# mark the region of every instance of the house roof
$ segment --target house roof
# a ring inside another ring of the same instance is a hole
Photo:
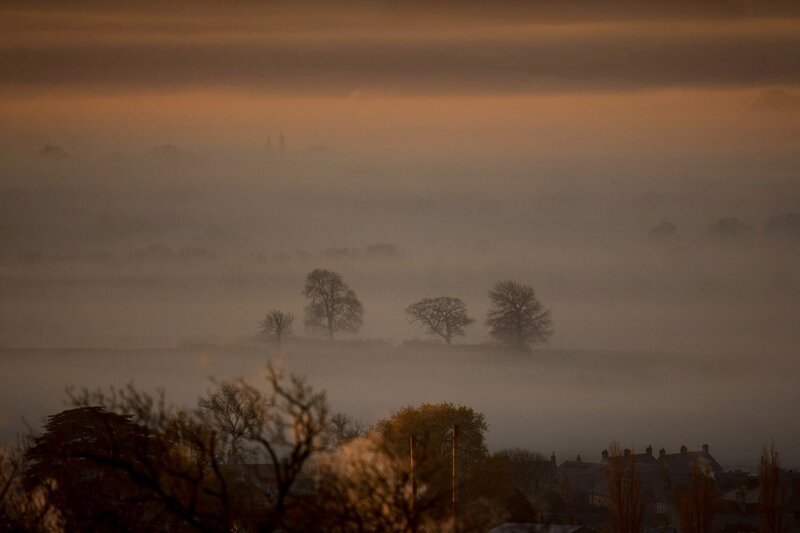
[[[723,473],[723,469],[710,453],[703,451],[688,451],[670,454],[666,454],[659,458],[662,465],[669,469],[672,474],[679,475],[691,475],[694,462],[698,461],[702,464],[706,464],[710,466],[714,474]]]
[[[604,463],[594,463],[574,461],[565,461],[558,467],[565,479],[571,491],[583,493],[608,495],[608,488],[607,484],[608,474],[608,465]]]

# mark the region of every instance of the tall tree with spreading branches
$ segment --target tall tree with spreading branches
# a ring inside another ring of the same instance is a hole
[[[457,298],[443,296],[435,298],[425,298],[409,306],[406,311],[410,323],[419,323],[426,327],[426,333],[442,337],[449,346],[454,336],[464,336],[464,327],[475,321],[467,315],[466,307],[463,301]]]
[[[497,282],[488,294],[492,305],[487,314],[486,323],[490,330],[490,335],[494,340],[519,350],[528,350],[532,344],[546,343],[548,339],[553,333],[551,312],[537,298],[534,290],[531,286],[509,280]]]
[[[307,275],[303,295],[309,300],[304,310],[306,327],[312,330],[322,331],[326,333],[329,339],[333,339],[335,334],[340,331],[354,333],[359,330],[363,322],[363,306],[352,289],[343,281],[340,274],[325,269],[316,269]]]

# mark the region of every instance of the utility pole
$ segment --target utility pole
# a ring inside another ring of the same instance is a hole
[[[415,470],[414,452],[415,444],[415,438],[412,433],[409,437],[409,457],[410,471],[411,493],[411,512],[413,516],[416,511],[416,491],[417,493]]]
[[[452,509],[453,531],[454,533],[458,531],[457,520],[457,509],[458,499],[457,480],[458,482],[457,473],[457,462],[458,440],[458,434],[459,426],[455,423],[452,428],[452,501],[451,499]]]

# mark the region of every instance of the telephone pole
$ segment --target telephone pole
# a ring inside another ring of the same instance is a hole
[[[417,493],[415,470],[414,452],[415,444],[415,438],[412,433],[409,437],[409,459],[410,471],[411,493],[411,512],[413,517],[416,510],[416,491]]]
[[[458,440],[458,434],[459,426],[455,423],[452,428],[452,501],[451,499],[452,509],[453,531],[454,533],[458,531],[457,520],[458,492],[457,481],[458,483],[457,472],[457,462]]]

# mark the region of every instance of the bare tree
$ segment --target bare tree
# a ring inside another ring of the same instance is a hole
[[[453,337],[464,335],[464,327],[475,321],[467,315],[465,303],[457,298],[443,296],[435,298],[426,298],[409,306],[406,310],[410,323],[419,323],[426,327],[428,333],[442,337],[449,346]]]
[[[553,334],[551,314],[536,297],[534,289],[527,285],[509,280],[497,282],[489,293],[492,306],[487,315],[486,323],[490,330],[490,334],[492,338],[502,343],[517,349],[529,349],[531,344],[546,343],[549,337]]]
[[[335,446],[339,446],[348,442],[356,438],[364,436],[367,432],[366,427],[363,422],[342,413],[337,413],[330,418],[329,431],[331,444]]]
[[[785,529],[783,521],[787,497],[781,478],[781,470],[779,458],[775,447],[772,443],[769,448],[764,447],[760,465],[760,492],[759,501],[760,529],[761,533],[782,533]]]
[[[303,294],[309,301],[304,310],[306,327],[313,330],[325,331],[330,339],[334,338],[335,333],[342,331],[356,333],[363,323],[363,306],[352,289],[344,283],[340,274],[331,271],[320,269],[316,269],[307,275]]]
[[[163,514],[173,522],[176,530],[220,531],[240,528],[264,531],[292,529],[288,523],[295,487],[309,458],[327,448],[328,410],[324,394],[313,391],[302,378],[295,376],[285,377],[271,365],[267,373],[269,390],[266,394],[240,382],[221,383],[219,390],[209,394],[195,411],[174,410],[165,403],[163,392],[155,397],[130,387],[106,391],[84,391],[72,395],[72,403],[78,407],[100,406],[109,413],[122,416],[137,428],[137,439],[118,442],[117,432],[105,432],[103,438],[109,440],[109,445],[83,450],[80,459],[126,475],[130,480],[146,492],[148,501],[160,502]],[[265,469],[242,470],[222,462],[236,450],[251,450],[256,460],[265,465]]]
[[[643,509],[638,471],[635,457],[628,449],[621,453],[619,442],[613,441],[609,448],[608,470],[609,506],[609,522],[614,533],[640,533],[642,529]]]
[[[714,529],[714,520],[716,509],[716,496],[713,473],[709,464],[696,458],[693,462],[691,479],[689,487],[679,498],[679,509],[682,529],[686,533],[712,533]]]
[[[220,440],[219,452],[226,463],[233,464],[242,463],[257,454],[254,449],[246,446],[248,434],[255,427],[263,426],[267,417],[268,407],[262,394],[251,385],[241,380],[237,380],[230,382],[223,382],[218,385],[217,389],[209,392],[198,401],[198,414],[205,423],[217,430]]]
[[[274,342],[279,348],[284,340],[292,334],[292,327],[294,320],[294,315],[277,310],[269,310],[259,324],[259,329],[258,338],[265,342]]]

